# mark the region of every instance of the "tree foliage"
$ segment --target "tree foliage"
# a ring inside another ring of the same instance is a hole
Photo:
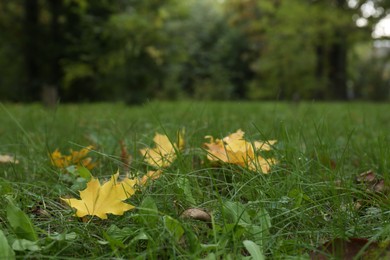
[[[379,57],[371,56],[370,60],[376,66],[367,66],[367,55],[361,55],[361,46],[368,46],[373,40],[371,36],[375,24],[389,13],[390,2],[382,0],[268,0],[264,1],[250,0],[197,0],[186,1],[172,0],[126,0],[120,1],[90,0],[2,0],[0,5],[0,94],[2,99],[18,101],[36,101],[41,99],[41,94],[52,93],[52,99],[58,98],[64,101],[83,101],[118,100],[133,104],[154,98],[171,99],[185,98],[206,99],[345,99],[353,97],[372,99],[389,98],[387,51]],[[365,47],[365,53],[370,53],[371,47]],[[357,21],[363,22],[359,27]]]

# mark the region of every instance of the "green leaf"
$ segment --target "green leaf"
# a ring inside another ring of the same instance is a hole
[[[86,188],[87,184],[88,181],[84,178],[80,177],[78,177],[71,187],[72,190],[77,191],[84,190]]]
[[[236,202],[226,201],[223,206],[224,213],[227,218],[230,222],[231,223],[237,224],[244,227],[249,225],[251,224],[251,220],[249,215],[244,205],[243,206],[240,202]]]
[[[0,230],[0,259],[7,259],[11,260],[15,259],[15,254],[14,252],[8,243],[7,239],[2,230]]]
[[[12,193],[13,190],[11,184],[7,181],[3,179],[0,179],[0,195],[4,195]]]
[[[92,175],[90,171],[86,168],[82,166],[78,166],[77,169],[77,171],[80,176],[81,177],[87,180],[88,182],[91,179]]]
[[[5,196],[8,201],[7,210],[6,208],[7,214],[7,218],[14,232],[18,238],[25,239],[32,241],[34,241],[38,240],[38,237],[31,221],[29,217],[21,210],[17,207],[9,196]]]
[[[174,238],[177,243],[184,233],[184,230],[182,226],[178,220],[174,219],[171,217],[166,215],[166,216],[163,217],[164,221],[164,225],[166,229]]]
[[[265,258],[260,248],[257,244],[252,241],[248,240],[244,240],[243,243],[245,247],[252,257],[252,259],[257,260],[264,260]]]
[[[86,168],[82,166],[71,165],[66,168],[66,171],[76,177],[78,177],[79,176],[87,181],[88,181],[91,179],[92,175],[90,171]]]
[[[106,230],[107,235],[114,239],[118,240],[123,241],[128,238],[128,237],[133,236],[134,231],[133,229],[129,227],[125,227],[121,229],[115,225],[113,224]]]
[[[77,238],[77,234],[74,232],[69,233],[53,234],[49,236],[50,239],[58,241],[68,241],[75,240]]]
[[[214,254],[216,253],[211,252],[213,253],[209,253],[205,258],[202,259],[207,260],[214,260],[218,259],[216,255]]]
[[[148,195],[142,202],[139,208],[140,218],[144,225],[145,225],[152,228],[156,227],[158,222],[158,209],[156,204],[153,198],[149,196]]]
[[[147,234],[145,232],[141,231],[140,233],[131,240],[129,244],[133,244],[141,240],[147,241],[148,239],[149,241],[149,238]]]
[[[103,236],[105,239],[109,244],[112,250],[114,251],[119,248],[125,248],[125,246],[122,241],[122,240],[114,238],[115,237],[110,236],[107,232],[103,232]]]
[[[255,225],[252,225],[248,231],[252,236],[252,238],[256,244],[257,243],[260,247],[261,249],[264,248],[263,241],[268,238],[263,230],[261,226]]]
[[[183,177],[179,177],[181,178],[178,178],[176,183],[177,183],[178,188],[182,190],[186,200],[194,205],[196,204],[196,202],[192,194],[191,188],[191,184],[188,178]]]
[[[256,217],[253,221],[258,224],[250,227],[249,232],[252,234],[255,241],[260,247],[260,248],[264,249],[266,245],[269,241],[271,224],[271,219],[268,212],[263,208],[261,208],[256,215]]]
[[[17,239],[13,242],[12,246],[13,250],[18,251],[38,251],[41,249],[39,245],[36,243],[39,241],[34,241],[23,239]]]
[[[201,246],[199,237],[191,230],[186,230],[185,234],[186,236],[186,246],[188,247],[188,251],[193,254],[195,254],[201,250]]]
[[[67,167],[66,166],[66,171],[71,174],[75,176],[79,175],[78,174],[77,170],[77,166],[75,165],[71,165]]]
[[[312,201],[309,196],[305,194],[302,190],[297,189],[293,189],[289,192],[288,196],[293,199],[295,200],[294,207],[296,208],[302,205],[303,201],[312,202]]]

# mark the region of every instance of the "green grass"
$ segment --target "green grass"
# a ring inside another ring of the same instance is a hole
[[[367,191],[365,186],[355,182],[356,175],[372,169],[379,178],[383,178],[387,187],[390,180],[390,105],[363,103],[303,103],[298,105],[286,103],[194,103],[186,102],[172,103],[154,102],[140,107],[127,107],[120,104],[60,105],[56,110],[49,110],[37,105],[0,105],[0,154],[15,155],[20,164],[0,164],[0,184],[1,192],[0,227],[11,246],[20,237],[9,219],[6,205],[13,204],[28,216],[38,236],[35,248],[20,248],[15,255],[20,258],[49,259],[74,259],[141,258],[157,259],[180,258],[236,259],[254,253],[242,242],[252,240],[263,255],[270,259],[309,258],[309,252],[326,241],[335,238],[362,237],[381,242],[390,240],[390,211],[387,194]],[[73,216],[73,211],[58,198],[66,196],[78,197],[78,190],[85,188],[85,180],[62,172],[51,165],[48,154],[58,148],[64,153],[70,148],[77,150],[93,143],[98,146],[91,156],[99,161],[99,166],[91,171],[93,175],[103,180],[122,168],[120,141],[124,141],[133,159],[130,169],[133,176],[144,173],[149,169],[138,150],[151,145],[155,132],[165,133],[173,140],[177,131],[184,127],[186,148],[169,168],[165,169],[162,177],[128,199],[137,208],[120,216],[110,215],[107,221],[94,218],[84,222]],[[278,139],[273,154],[279,161],[270,174],[265,175],[232,165],[215,166],[207,162],[206,153],[202,148],[206,134],[221,138],[240,128],[245,131],[248,141]],[[201,208],[213,215],[211,225],[196,220],[180,218],[181,213],[188,208]],[[358,201],[363,207],[356,208]]]

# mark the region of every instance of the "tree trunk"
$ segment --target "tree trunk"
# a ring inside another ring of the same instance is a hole
[[[47,83],[48,83],[44,90],[42,99],[45,104],[50,107],[55,106],[57,99],[57,95],[60,82],[62,75],[61,67],[59,63],[62,55],[62,46],[63,40],[60,26],[59,22],[59,18],[63,9],[62,0],[48,0],[49,9],[51,16],[49,36],[50,46],[48,56],[48,63],[49,63]]]
[[[316,65],[316,76],[319,82],[320,87],[315,95],[318,99],[347,100],[347,63],[348,47],[345,29],[339,25],[335,25],[333,31],[330,41],[325,41],[324,36],[320,36],[319,44],[316,48],[316,56],[317,60]],[[336,8],[341,9],[346,8],[346,0],[336,0],[335,2]]]
[[[326,46],[323,45],[325,44],[320,44],[316,46],[316,67],[315,74],[317,81],[317,88],[314,94],[315,99],[323,100],[325,97],[324,89],[324,85],[326,85],[326,73],[325,71],[327,66],[326,66],[324,57],[325,57],[326,50]]]
[[[24,27],[25,39],[23,49],[26,74],[26,80],[22,94],[22,100],[27,101],[35,101],[39,99],[40,95],[40,85],[39,56],[39,30],[38,19],[39,11],[38,0],[24,0]]]
[[[332,99],[345,100],[347,99],[347,53],[348,49],[346,36],[347,32],[341,28],[335,27],[333,39],[328,55],[329,61],[329,77],[328,75],[329,82],[330,96]],[[342,9],[346,8],[347,1],[343,0],[336,0],[336,5],[338,9]]]
[[[329,56],[329,85],[331,97],[332,99],[345,100],[347,99],[347,49],[345,36],[341,32],[336,32],[335,41],[331,46]]]

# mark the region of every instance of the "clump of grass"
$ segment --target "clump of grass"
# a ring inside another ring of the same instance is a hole
[[[390,137],[388,133],[388,104],[301,104],[297,106],[284,103],[192,103],[184,102],[168,103],[158,102],[139,107],[128,107],[118,104],[74,105],[61,105],[53,112],[37,105],[3,105],[4,116],[0,119],[0,153],[12,154],[19,160],[20,164],[0,164],[0,203],[7,205],[7,196],[30,219],[38,238],[33,247],[17,248],[16,255],[25,258],[50,258],[54,259],[87,258],[101,259],[108,258],[235,258],[252,254],[257,249],[263,255],[274,259],[298,256],[309,256],[309,252],[326,241],[336,238],[358,237],[386,241],[389,236],[389,211],[386,191],[376,193],[356,181],[356,176],[370,169],[388,186],[389,180]],[[137,209],[104,221],[94,218],[83,221],[73,216],[73,211],[61,202],[59,198],[68,195],[77,196],[79,190],[85,187],[85,181],[52,166],[48,154],[57,148],[78,150],[89,145],[97,147],[91,154],[100,164],[91,172],[95,177],[107,178],[118,169],[124,169],[121,159],[121,142],[125,143],[132,160],[128,172],[133,177],[152,169],[143,160],[139,150],[150,144],[155,132],[165,133],[172,138],[183,126],[186,130],[186,147],[171,166],[164,169],[161,177],[141,189],[130,201]],[[272,155],[280,162],[266,175],[233,165],[214,165],[207,161],[203,146],[206,134],[220,138],[240,128],[245,130],[248,140],[278,140]],[[12,247],[17,239],[14,229],[8,220],[6,206],[0,209],[0,228]],[[196,208],[208,213],[211,219],[207,222],[182,217],[184,210]],[[257,248],[252,247],[246,241],[253,241]]]

